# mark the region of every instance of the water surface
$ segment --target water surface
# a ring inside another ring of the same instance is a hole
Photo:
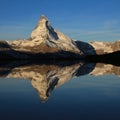
[[[114,65],[99,63],[90,63],[78,62],[74,64],[65,65],[61,63],[56,65],[54,64],[26,64],[25,61],[23,65],[22,62],[11,62],[0,65],[0,70],[0,120],[10,120],[8,119],[16,120],[38,120],[42,119],[47,120],[61,120],[72,119],[81,120],[79,119],[86,120],[90,119],[95,120],[99,120],[103,119],[110,120],[114,120],[112,119],[119,120],[120,118],[120,76],[119,78],[120,72],[120,67]]]

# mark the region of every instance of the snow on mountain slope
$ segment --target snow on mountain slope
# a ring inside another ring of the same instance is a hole
[[[111,53],[117,51],[119,51],[120,49],[120,40],[113,42],[100,42],[98,41],[90,42],[91,46],[93,47],[96,52],[96,54],[104,54]]]
[[[77,64],[69,66],[61,67],[53,65],[35,65],[25,66],[17,67],[11,70],[9,74],[3,77],[9,78],[13,78],[22,79],[20,78],[28,79],[30,80],[33,87],[35,88],[39,95],[42,101],[43,99],[43,101],[47,100],[47,99],[54,88],[56,88],[70,80],[71,78],[75,77],[78,71],[83,64],[84,63],[81,63]]]

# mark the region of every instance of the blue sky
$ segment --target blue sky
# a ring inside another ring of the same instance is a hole
[[[91,41],[97,40],[102,41],[112,41],[119,40],[120,38],[120,0],[0,0],[0,39],[6,40],[19,39],[27,38],[29,37],[31,32],[34,28],[41,15],[45,15],[49,20],[54,28],[55,28],[72,38],[75,39],[88,42]]]

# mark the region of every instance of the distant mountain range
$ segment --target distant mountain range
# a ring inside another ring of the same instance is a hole
[[[0,41],[0,58],[3,59],[39,59],[37,58],[44,59],[67,59],[84,58],[89,55],[94,55],[105,54],[120,50],[120,41],[117,41],[113,43],[103,42],[92,42],[88,43],[81,41],[74,40],[65,35],[57,30],[53,28],[48,20],[45,16],[41,16],[41,17],[36,26],[34,30],[33,30],[29,39],[8,41]]]

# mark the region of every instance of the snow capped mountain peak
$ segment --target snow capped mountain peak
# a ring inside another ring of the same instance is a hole
[[[79,47],[78,49],[74,41],[67,36],[53,28],[48,20],[45,16],[41,16],[40,19],[37,24],[34,30],[32,31],[31,35],[30,39],[31,38],[30,40],[35,42],[36,43],[40,43],[38,44],[44,43],[48,46],[50,47],[57,48],[59,50],[61,50],[73,52],[76,51],[74,52],[80,53]]]
[[[59,39],[57,35],[57,34],[54,29],[50,24],[50,23],[46,17],[42,15],[40,18],[40,19],[37,24],[34,30],[32,31],[31,35],[31,39],[34,40],[39,39],[40,40],[44,40],[42,41],[50,39],[58,40]]]
[[[46,17],[45,16],[41,16],[40,19],[37,24],[35,28],[32,32],[31,34],[31,38],[32,40],[36,38],[40,38],[40,39],[45,36],[45,35],[47,31],[47,27],[48,21]]]
[[[52,27],[49,21],[46,17],[42,15],[39,20],[35,28],[32,32],[29,39],[25,40],[15,40],[10,42],[6,42],[10,45],[11,48],[17,52],[19,52],[23,54],[27,53],[26,52],[30,54],[41,54],[50,53],[54,54],[53,57],[56,58],[62,57],[63,58],[71,58],[76,57],[76,58],[80,57],[85,57],[86,55],[95,54],[95,52],[93,48],[90,44],[80,41],[76,41],[70,38]],[[19,58],[19,56],[13,53],[12,56]]]
[[[40,20],[43,20],[41,19],[48,21],[47,17],[45,15],[41,15]]]

